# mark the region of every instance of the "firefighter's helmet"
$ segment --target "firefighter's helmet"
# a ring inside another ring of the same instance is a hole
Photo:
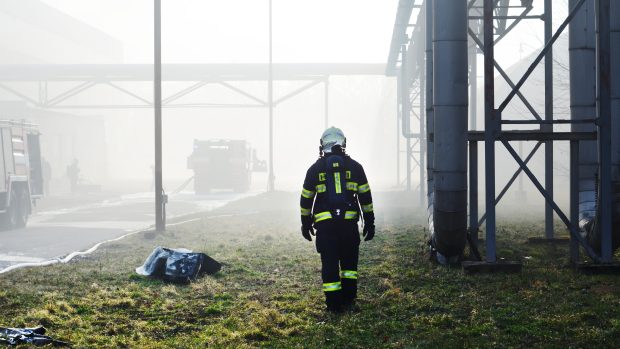
[[[331,153],[334,146],[340,146],[344,150],[346,147],[346,138],[343,132],[338,128],[332,126],[324,131],[320,139],[321,149],[324,153]]]

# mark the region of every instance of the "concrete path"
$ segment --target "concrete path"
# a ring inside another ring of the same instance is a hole
[[[26,228],[22,229],[0,231],[0,271],[17,264],[43,262],[63,257],[75,252],[84,251],[101,242],[120,237],[129,233],[150,228],[154,223],[154,202],[153,193],[139,193],[79,206],[43,210],[32,215]],[[207,211],[220,207],[230,202],[256,193],[235,194],[228,192],[221,192],[206,196],[197,196],[190,192],[182,192],[170,196],[166,211],[168,219],[198,212]]]

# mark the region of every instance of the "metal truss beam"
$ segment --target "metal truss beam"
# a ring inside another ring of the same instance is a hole
[[[519,167],[510,179],[506,184],[500,193],[497,197],[495,201],[495,205],[498,205],[501,200],[511,186],[521,173],[523,168]],[[524,164],[528,164],[531,159],[536,153],[542,144],[542,142],[537,142],[537,143],[525,160],[524,159]],[[481,226],[486,219],[486,213],[484,213],[478,222],[476,226]]]
[[[554,201],[553,199],[534,175],[507,140],[501,139],[502,143],[529,178],[545,199],[548,205],[550,205],[566,226],[570,233],[572,238],[579,242],[590,258],[596,262],[601,262],[601,259],[595,252],[578,230],[577,226],[573,224]]]
[[[274,101],[274,105],[277,105],[303,92],[311,88],[312,87],[324,82],[325,78],[321,78],[310,82],[301,87]]]
[[[533,72],[538,65],[546,55],[552,48],[554,44],[567,26],[574,17],[581,7],[586,0],[580,0],[570,12],[566,19],[563,22],[552,37],[545,45],[539,54],[516,85],[511,91],[504,101],[498,108],[499,113],[503,112],[512,99],[517,93]]]
[[[153,64],[0,64],[0,82],[14,82],[67,81],[71,82],[80,81],[95,81],[99,82],[116,81],[152,82],[153,76]],[[268,81],[268,64],[162,64],[162,80],[179,82],[184,81],[192,82],[201,81],[213,82],[228,81]],[[313,80],[318,77],[329,76],[373,75],[378,76],[385,75],[385,64],[330,63],[273,63],[273,80]]]
[[[153,108],[153,101],[141,96],[127,88],[120,86],[121,82],[153,82],[153,64],[91,65],[87,64],[69,65],[64,64],[50,65],[13,65],[0,65],[0,88],[29,103],[41,108],[68,109],[122,109]],[[268,67],[264,64],[162,64],[162,81],[175,82],[192,82],[193,84],[178,91],[163,99],[162,108],[248,108],[267,107],[269,103],[234,85],[230,82],[263,81],[269,80]],[[275,102],[274,105],[294,96],[321,82],[325,82],[325,96],[328,97],[327,82],[330,76],[379,76],[384,75],[385,68],[384,64],[375,64],[321,63],[319,64],[273,64],[273,80],[286,81],[311,81],[308,85],[289,94]],[[216,83],[255,103],[172,103],[212,83]],[[134,104],[97,104],[79,105],[62,103],[96,86],[111,87],[138,102]],[[38,84],[39,98],[33,98],[8,84],[13,82],[30,82]],[[49,98],[49,84],[55,82],[61,83],[74,82],[78,84],[62,92],[53,98]]]
[[[527,108],[537,120],[543,120],[539,114],[533,107],[523,94],[519,91],[517,91],[517,95]],[[495,68],[500,74],[510,87],[513,89],[516,87],[513,82],[495,59],[494,58],[493,63]],[[468,29],[469,35],[474,41],[480,49],[480,50],[484,52],[484,45],[470,27]]]
[[[501,136],[502,139],[509,141],[534,141],[538,142],[553,141],[591,140],[597,140],[597,134],[592,132],[546,132],[522,130],[516,130],[514,131],[498,131],[493,139],[497,140]],[[470,131],[468,137],[469,141],[485,141],[485,131]]]
[[[178,99],[190,93],[199,89],[208,84],[209,83],[205,81],[201,81],[194,84],[178,92],[177,92],[166,98],[162,101],[162,104],[168,104],[173,101]]]

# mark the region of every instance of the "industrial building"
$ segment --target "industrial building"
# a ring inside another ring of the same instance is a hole
[[[51,165],[51,190],[56,193],[68,191],[68,182],[66,176],[66,167],[75,159],[80,160],[84,182],[91,184],[97,184],[106,177],[107,158],[106,147],[105,121],[98,113],[87,110],[56,109],[40,108],[47,103],[54,103],[69,98],[66,92],[75,88],[75,84],[67,79],[60,80],[42,78],[32,82],[22,78],[17,80],[8,78],[6,69],[0,83],[0,119],[23,120],[40,125],[42,152],[42,156]],[[119,41],[39,0],[10,0],[4,2],[0,8],[0,65],[12,67],[10,71],[15,72],[21,70],[18,66],[27,65],[48,66],[58,64],[104,64],[121,63],[123,59],[123,47]],[[71,101],[78,103],[85,101],[78,96]]]

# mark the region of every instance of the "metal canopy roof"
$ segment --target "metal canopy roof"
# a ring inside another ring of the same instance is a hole
[[[392,37],[385,74],[385,75],[392,76],[396,75],[397,69],[397,63],[399,60],[401,45],[406,43],[408,41],[407,30],[410,26],[410,19],[414,9],[421,9],[425,0],[400,0],[398,6]]]
[[[0,81],[4,82],[33,81],[152,81],[154,68],[151,64],[36,64],[29,65],[12,64],[8,65],[0,65]],[[260,81],[268,79],[268,64],[166,64],[162,66],[163,81]],[[289,63],[273,64],[273,79],[278,80],[299,80],[312,79],[319,76],[348,75],[384,75],[385,69],[385,64],[322,63],[304,64]]]

